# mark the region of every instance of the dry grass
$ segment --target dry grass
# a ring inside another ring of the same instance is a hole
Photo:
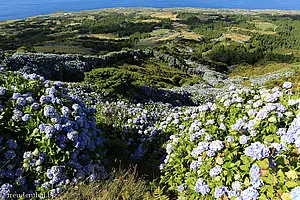
[[[232,27],[231,30],[239,30],[251,32],[255,33],[264,34],[275,35],[276,33],[277,32],[271,31],[267,31],[259,30],[245,29],[237,27]]]
[[[109,34],[89,34],[85,36],[90,37],[92,37],[100,39],[107,39],[118,40],[122,40],[130,38],[128,37],[118,37],[118,35],[111,33],[107,33]]]
[[[241,41],[245,42],[249,40],[251,37],[246,35],[239,34],[233,33],[228,33],[224,34],[225,36],[225,38],[229,38],[234,41]]]
[[[180,36],[181,34],[178,32],[174,32],[176,33],[171,33],[168,35],[157,40],[158,41],[165,41],[175,39],[175,38]]]
[[[151,197],[149,192],[150,188],[147,182],[137,176],[136,167],[128,170],[123,170],[113,171],[110,175],[109,179],[101,182],[85,183],[83,182],[77,185],[72,186],[60,196],[55,199],[57,200],[65,200],[76,199],[95,200],[136,200],[145,199],[146,196]]]
[[[137,20],[136,22],[150,23],[153,22],[157,23],[162,22],[160,20],[156,19],[146,19],[144,20]]]
[[[181,34],[185,39],[195,40],[199,40],[197,39],[201,38],[201,35],[194,32],[182,31]]]
[[[284,78],[268,81],[265,85],[273,87],[276,86],[281,86],[284,82],[289,81],[293,83],[294,84],[294,88],[299,89],[300,89],[300,70],[299,63],[287,64],[289,63],[267,63],[269,64],[257,65],[254,66],[248,65],[239,66],[235,68],[229,73],[228,77],[239,76],[246,77],[263,75],[284,69],[289,70],[295,70],[295,74],[292,76]],[[249,86],[251,81],[247,80],[244,83],[245,86]]]
[[[294,56],[299,57],[300,57],[300,50],[298,49],[281,49],[283,50],[279,50],[278,53],[285,54],[294,54]]]
[[[16,22],[18,20],[8,20],[4,21],[1,22],[0,20],[0,25],[8,24]]]
[[[161,37],[165,35],[170,34],[170,32],[173,32],[169,29],[159,29],[155,30],[154,29],[151,33],[150,31],[150,35],[153,37]]]
[[[254,21],[252,22],[248,22],[250,23],[254,23],[256,27],[257,28],[261,30],[266,31],[266,30],[271,28],[272,29],[275,31],[275,30],[277,27],[277,26],[273,24],[268,22]]]
[[[178,17],[177,19],[176,14],[174,14],[171,12],[158,12],[149,14],[151,17],[155,18],[168,19],[168,18],[174,21],[178,20]]]
[[[287,69],[292,67],[292,65],[287,63],[267,63],[269,64],[255,65],[256,66],[247,65],[239,66],[233,69],[231,73],[228,75],[231,77],[236,75],[239,76],[250,76],[261,75],[269,73],[283,69]]]

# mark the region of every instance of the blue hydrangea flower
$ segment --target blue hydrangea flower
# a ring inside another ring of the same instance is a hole
[[[13,111],[13,115],[12,118],[13,120],[18,122],[19,120],[23,115],[22,111],[16,109],[16,110]]]
[[[194,161],[190,164],[190,168],[193,170],[197,170],[198,168],[201,164],[202,163],[198,161]]]
[[[232,130],[234,130],[238,131],[242,129],[242,128],[245,124],[244,119],[241,118],[237,120],[236,123],[231,126]]]
[[[223,186],[218,187],[216,188],[214,193],[214,197],[217,199],[221,198],[224,194],[225,195],[228,190],[228,188]]]
[[[219,175],[222,171],[222,167],[218,165],[218,166],[215,167],[211,169],[209,173],[211,177],[214,177]]]
[[[25,114],[22,118],[22,119],[24,122],[28,122],[31,118],[31,115],[29,114]]]
[[[250,170],[251,182],[250,182],[253,188],[258,189],[263,185],[263,181],[261,180],[260,179],[260,169],[257,164],[253,164]]]
[[[38,110],[39,108],[39,104],[37,103],[33,103],[31,106],[33,110]]]
[[[25,106],[27,102],[26,101],[24,98],[20,97],[17,99],[17,104],[21,106]]]
[[[53,135],[56,131],[56,129],[51,125],[47,125],[44,131],[45,131],[46,135],[46,139],[47,138],[49,139],[53,137]]]
[[[212,135],[209,134],[205,136],[205,140],[208,141],[210,141],[212,139]]]
[[[241,192],[241,196],[243,200],[257,200],[259,195],[258,191],[252,187],[250,187],[245,190]]]
[[[23,96],[19,93],[13,93],[12,98],[13,99],[15,100]]]
[[[78,133],[77,131],[73,131],[68,133],[67,134],[68,139],[75,142],[78,141],[79,138]]]
[[[30,151],[26,152],[24,152],[23,157],[25,159],[31,159],[33,156],[32,152]]]
[[[11,149],[17,149],[17,143],[11,139],[10,138],[7,142],[8,147]]]
[[[40,103],[42,104],[46,104],[51,103],[52,99],[50,96],[48,96],[42,95],[40,98]]]
[[[299,200],[300,198],[300,188],[298,185],[297,187],[291,190],[291,199],[294,200]]]
[[[241,189],[242,183],[238,181],[234,182],[232,185],[232,189],[235,191],[240,191]]]
[[[183,192],[181,191],[185,190],[185,185],[183,184],[179,186],[178,187],[178,192]]]
[[[228,198],[232,199],[230,198],[235,197],[241,196],[239,195],[241,194],[237,191],[227,191],[227,194]]]
[[[8,195],[13,192],[14,188],[12,184],[4,183],[6,184],[1,185],[0,190],[0,199],[7,199]]]
[[[4,157],[5,155],[5,158],[9,160],[15,158],[16,156],[16,152],[15,154],[14,150],[7,150],[9,151],[5,152]]]
[[[209,147],[209,149],[215,152],[222,150],[224,147],[224,145],[222,141],[218,140],[214,141],[212,141]]]
[[[292,83],[290,82],[285,82],[282,86],[282,88],[288,89],[292,88]]]
[[[47,117],[55,117],[56,116],[56,112],[54,107],[52,106],[47,105],[47,106],[44,107],[44,116]]]
[[[216,155],[215,151],[209,150],[208,150],[206,155],[209,157],[212,157]]]
[[[245,135],[241,135],[243,136],[240,136],[240,144],[247,144],[249,139],[249,137]]]
[[[0,96],[4,96],[6,92],[6,88],[2,87],[0,87]]]
[[[246,148],[244,153],[248,156],[253,158],[255,160],[260,160],[269,156],[270,152],[269,148],[259,142],[254,142],[256,143],[252,143],[249,147]]]
[[[207,142],[200,142],[196,148],[192,150],[191,155],[194,157],[196,157],[200,155],[205,151],[208,150],[209,146],[209,143]]]
[[[224,123],[221,123],[219,127],[220,129],[226,131],[227,129]]]
[[[194,189],[195,191],[202,194],[203,195],[205,195],[209,193],[210,191],[210,190],[209,186],[205,184],[203,180],[200,178],[199,178],[196,183]]]

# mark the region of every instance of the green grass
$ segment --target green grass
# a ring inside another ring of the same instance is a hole
[[[157,187],[150,183],[139,177],[137,172],[136,167],[132,167],[127,170],[115,170],[110,174],[108,179],[104,181],[96,182],[82,182],[76,185],[70,186],[64,193],[55,199],[58,200],[80,199],[91,200],[139,200],[143,199],[148,200],[168,199],[167,197],[162,195],[162,191]]]
[[[263,31],[271,30],[276,31],[274,30],[278,27],[276,25],[269,22],[265,22],[255,21],[250,23],[254,23],[257,28]]]
[[[246,77],[263,75],[284,69],[291,70],[295,70],[295,74],[292,76],[286,78],[282,78],[274,80],[268,81],[265,85],[270,87],[281,86],[284,82],[289,81],[293,83],[295,87],[295,89],[299,89],[300,87],[300,70],[299,63],[280,63],[268,62],[270,63],[263,64],[253,65],[255,66],[247,65],[241,65],[235,68],[229,73],[229,77],[238,76]],[[242,84],[249,86],[251,81],[247,80]]]

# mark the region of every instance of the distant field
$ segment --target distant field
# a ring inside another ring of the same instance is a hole
[[[178,17],[177,19],[176,14],[174,14],[171,12],[156,12],[158,13],[154,13],[150,14],[151,17],[158,18],[167,19],[169,18],[174,21],[178,20]]]
[[[122,38],[118,37],[118,35],[111,33],[107,33],[109,34],[89,34],[86,36],[93,37],[101,39],[113,39],[118,40],[125,39],[127,38]]]
[[[283,78],[269,81],[265,84],[272,87],[281,85],[285,82],[287,81],[291,81],[295,86],[295,88],[300,89],[300,67],[294,68],[300,64],[298,63],[289,64],[287,63],[277,63],[271,62],[267,64],[258,65],[254,66],[246,65],[239,66],[235,68],[229,73],[229,77],[240,76],[242,77],[259,76],[278,71],[283,69],[290,70],[293,68],[296,69],[295,73],[294,75],[287,78]],[[250,82],[249,80],[244,81],[244,85],[249,86]]]
[[[274,35],[277,33],[274,31],[267,31],[259,30],[247,29],[236,27],[232,27],[231,30],[239,30],[251,32],[255,33],[264,34]]]
[[[201,39],[201,35],[193,32],[190,32],[182,30],[181,32],[176,31],[168,29],[157,29],[159,30],[155,30],[150,33],[151,37],[144,39],[142,39],[139,43],[139,45],[145,46],[146,45],[153,45],[160,42],[164,42],[170,40],[172,40],[178,38],[182,38],[191,40],[195,40],[197,41],[200,37]]]
[[[232,71],[229,75],[231,77],[236,75],[239,76],[259,75],[261,75],[265,74],[285,68],[290,68],[291,66],[291,64],[283,63],[270,63],[266,65],[261,65],[253,66],[247,65],[243,66],[239,66]]]
[[[245,42],[249,40],[251,37],[246,35],[239,34],[233,33],[228,33],[224,34],[225,39],[226,38],[229,38],[234,41],[241,41]]]
[[[248,22],[250,23],[254,23],[257,28],[261,30],[266,31],[271,29],[275,31],[275,30],[277,27],[277,26],[271,23],[267,22],[254,21],[252,22]]]
[[[293,56],[300,57],[300,50],[299,49],[295,50],[297,49],[281,49],[283,50],[279,50],[278,53],[287,54],[293,54],[295,55]]]
[[[36,46],[34,47],[35,51],[39,52],[50,53],[57,53],[74,54],[82,54],[84,55],[91,54],[91,51],[88,49],[83,47],[77,46]]]
[[[137,20],[137,22],[142,22],[147,23],[156,22],[157,23],[161,21],[157,19],[146,19],[144,20]]]

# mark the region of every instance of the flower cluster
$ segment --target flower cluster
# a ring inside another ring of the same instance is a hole
[[[10,72],[8,71],[3,74],[6,78],[6,83],[1,83],[0,88],[0,99],[2,111],[0,114],[1,119],[5,119],[0,124],[0,198],[5,199],[9,193],[27,192],[29,193],[35,191],[46,192],[51,191],[52,196],[60,193],[69,183],[88,178],[92,180],[100,179],[106,177],[102,162],[103,150],[103,138],[100,130],[96,128],[96,120],[94,116],[95,110],[87,106],[84,102],[73,96],[67,85],[61,82],[54,82],[45,80],[42,76],[35,74],[25,74],[18,72]]]
[[[193,108],[182,109],[175,118],[179,123],[184,124],[185,128],[166,123],[162,128],[165,134],[169,132],[173,134],[165,145],[167,154],[163,164],[160,168],[163,174],[160,180],[171,190],[177,191],[179,186],[185,185],[178,195],[188,198],[191,193],[198,198],[202,196],[213,197],[217,199],[229,199],[254,200],[260,198],[266,198],[271,199],[288,194],[293,199],[297,199],[298,192],[297,188],[293,189],[297,184],[290,185],[299,179],[299,173],[292,174],[283,172],[300,164],[298,157],[300,144],[300,120],[298,95],[285,91],[291,89],[292,85],[287,82],[280,88],[267,89],[255,87],[249,88],[230,87],[228,93],[216,99],[214,103],[209,102]],[[274,177],[281,183],[273,186]],[[266,191],[268,187],[272,188],[272,193]],[[277,195],[275,190],[283,191]],[[185,113],[189,113],[189,119]],[[291,167],[288,163],[293,163]],[[288,187],[283,186],[288,183]]]

